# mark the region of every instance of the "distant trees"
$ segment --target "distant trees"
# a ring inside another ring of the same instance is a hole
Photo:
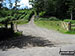
[[[73,18],[73,12],[75,12],[75,0],[69,0],[68,7],[69,5],[69,10],[71,17],[71,21]]]
[[[75,11],[75,0],[36,0],[36,2],[32,2],[35,4],[33,6],[35,10],[38,14],[42,11],[45,11],[46,12],[44,16],[47,16],[45,15],[50,16],[55,16],[61,19],[68,19],[69,18],[74,19],[75,15],[74,17]]]
[[[2,7],[2,1],[4,0],[0,0],[0,10]]]
[[[9,7],[10,9],[7,8],[2,6],[2,1],[5,1],[3,0],[2,0],[0,4],[1,4],[0,7],[1,8],[0,11],[1,15],[0,13],[0,22],[4,24],[6,29],[10,20],[11,21],[15,19],[16,20],[18,19],[13,15],[17,14],[17,10],[16,12],[17,7],[18,7],[20,6],[16,4],[20,1],[19,0],[15,0],[15,6],[14,7],[16,8],[12,9],[13,5],[12,1],[11,3],[12,0],[8,0],[9,4]],[[3,8],[2,9],[2,7],[3,7]],[[11,25],[11,27],[12,27],[12,26]]]

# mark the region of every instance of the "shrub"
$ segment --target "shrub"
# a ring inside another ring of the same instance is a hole
[[[40,18],[41,17],[45,15],[44,14],[47,12],[43,11],[39,13]]]
[[[71,20],[69,19],[65,19],[64,22],[71,22]]]
[[[38,20],[40,21],[41,20],[48,20],[48,18],[39,18]]]
[[[25,16],[25,14],[24,14],[20,16],[19,19],[23,19]]]
[[[51,17],[49,18],[39,18],[38,20],[50,21],[58,21],[60,20],[55,17]]]
[[[15,23],[20,24],[20,25],[28,23],[28,21],[23,19],[15,21]]]
[[[58,21],[60,20],[55,17],[50,17],[49,20],[54,21]]]
[[[75,20],[67,19],[65,19],[64,22],[72,22],[70,23],[75,24]]]
[[[29,12],[24,18],[29,21],[30,21],[30,19],[34,13],[32,10],[30,11]]]
[[[29,16],[29,14],[28,14],[24,17],[24,19],[28,20]]]

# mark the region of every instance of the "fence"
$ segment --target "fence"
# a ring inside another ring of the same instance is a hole
[[[61,22],[61,27],[66,30],[70,31],[71,29],[71,22]]]
[[[71,24],[71,27],[75,27],[75,24]]]
[[[75,27],[75,24],[71,24],[71,22],[61,22],[61,27],[66,30],[69,31],[73,28],[71,27]]]

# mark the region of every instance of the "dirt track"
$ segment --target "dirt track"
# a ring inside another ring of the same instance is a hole
[[[75,35],[63,34],[53,30],[49,30],[44,28],[37,27],[34,23],[34,15],[31,20],[28,24],[19,26],[18,27],[19,30],[23,31],[23,35],[29,35],[37,37],[41,37],[47,39],[51,41],[55,44],[57,45],[60,44],[58,45],[62,44],[60,45],[65,44],[75,44]]]
[[[19,30],[23,31],[23,36],[19,38],[16,40],[16,39],[13,41],[7,42],[6,40],[7,44],[9,43],[12,42],[12,45],[16,46],[14,47],[16,48],[11,48],[6,51],[4,51],[0,50],[0,56],[60,56],[59,53],[60,48],[63,50],[75,50],[75,35],[73,35],[63,34],[53,30],[49,30],[44,28],[37,27],[34,23],[34,15],[31,20],[28,24],[22,25],[18,25],[18,30]],[[48,46],[45,46],[43,45],[48,43],[49,43],[51,44],[49,45],[54,44],[55,46],[52,45],[52,47]],[[23,44],[29,45],[27,47],[25,46],[24,48]],[[30,45],[26,43],[28,43],[32,44]],[[21,49],[18,47],[23,47]],[[36,43],[37,46],[35,46]],[[9,46],[11,44],[8,45]],[[40,44],[42,45],[39,45]]]

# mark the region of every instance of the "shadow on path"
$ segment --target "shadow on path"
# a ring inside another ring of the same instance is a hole
[[[8,49],[17,47],[17,48],[30,47],[43,47],[47,46],[50,47],[54,46],[51,42],[51,41],[43,39],[44,38],[38,37],[26,36],[20,36],[22,37],[17,37],[9,39],[10,40],[1,41],[0,44],[0,49],[4,51]]]

